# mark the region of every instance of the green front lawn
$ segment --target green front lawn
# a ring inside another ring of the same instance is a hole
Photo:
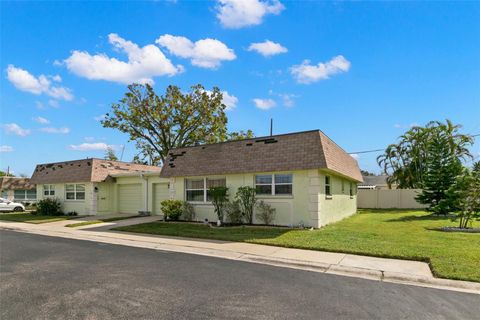
[[[141,217],[138,215],[133,215],[135,216],[119,217],[106,218],[102,219],[92,220],[80,222],[66,225],[66,227],[77,227],[95,224],[107,222],[111,222],[115,221],[128,219],[132,218]]]
[[[362,210],[356,215],[318,230],[295,230],[284,228],[247,226],[214,228],[199,224],[166,222],[155,222],[116,228],[115,230],[163,235],[245,242],[278,246],[336,252],[424,261],[429,262],[435,276],[445,278],[474,281],[480,282],[480,234],[444,232],[432,229],[445,226],[456,226],[457,222],[451,222],[449,218],[434,217],[423,211],[381,210]],[[480,227],[480,222],[474,221],[474,227]]]
[[[46,223],[65,220],[79,218],[75,216],[56,216],[34,215],[30,213],[22,212],[20,213],[0,213],[0,220],[8,221],[21,222],[36,224]]]

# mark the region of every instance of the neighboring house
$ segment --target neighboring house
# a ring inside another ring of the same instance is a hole
[[[387,181],[388,176],[386,175],[370,176],[363,176],[363,182],[358,185],[358,189],[376,189],[380,190],[391,189],[396,189],[396,184],[392,184],[392,185],[393,186],[389,187]]]
[[[225,186],[229,188],[230,199],[234,196],[240,186],[249,186],[257,188],[257,198],[272,205],[276,210],[275,225],[302,225],[314,227],[320,227],[353,214],[357,211],[356,194],[357,183],[362,182],[362,177],[356,160],[349,155],[322,132],[318,130],[302,132],[190,147],[172,150],[159,176],[169,179],[170,195],[176,199],[189,201],[193,204],[198,219],[217,220],[213,207],[209,201],[208,188],[212,186]]]
[[[31,183],[29,178],[25,178],[9,177],[5,176],[0,178],[0,183],[1,197],[10,201],[18,202],[23,203],[34,203],[37,198],[36,190],[35,189],[35,185]]]
[[[133,214],[144,210],[161,216],[161,200],[174,199],[190,202],[194,207],[197,221],[217,221],[208,193],[208,188],[214,186],[227,186],[231,200],[240,186],[256,187],[258,199],[270,204],[276,209],[275,225],[320,227],[353,214],[357,211],[357,183],[362,182],[362,177],[356,161],[322,132],[316,130],[302,132],[189,147],[171,150],[162,170],[156,167],[96,159],[90,159],[38,165],[32,177],[32,182],[37,184],[38,197],[56,197],[61,200],[64,212],[75,211],[80,214],[128,213]],[[255,218],[254,223],[262,223]]]
[[[158,177],[161,167],[142,165],[117,161],[90,158],[87,159],[37,165],[30,181],[37,185],[37,199],[54,197],[60,200],[63,212],[70,212],[74,211],[80,214],[92,215],[116,212],[136,213],[142,209],[142,185],[138,183],[125,185],[116,181],[115,175],[140,175],[155,173]]]

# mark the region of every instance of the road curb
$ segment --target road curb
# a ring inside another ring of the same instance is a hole
[[[250,255],[245,255],[235,260],[272,265],[282,267],[292,268],[306,270],[323,273],[339,275],[366,279],[384,282],[404,284],[448,290],[471,293],[480,294],[480,283],[465,281],[423,277],[406,274],[377,270],[346,266],[331,264],[326,264],[306,262],[292,259],[288,259],[274,258]]]

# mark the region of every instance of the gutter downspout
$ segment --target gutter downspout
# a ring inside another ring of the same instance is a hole
[[[148,190],[149,192],[148,185],[148,177],[143,174],[145,173],[141,173],[140,176],[141,177],[143,181],[144,197],[144,203],[143,214],[149,214],[148,201]]]

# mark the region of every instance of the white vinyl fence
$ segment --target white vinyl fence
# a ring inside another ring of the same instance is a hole
[[[414,197],[422,190],[416,189],[372,189],[374,190],[366,189],[358,189],[357,204],[358,208],[383,209],[395,208],[398,209],[418,209],[425,208],[426,206],[417,202]]]

